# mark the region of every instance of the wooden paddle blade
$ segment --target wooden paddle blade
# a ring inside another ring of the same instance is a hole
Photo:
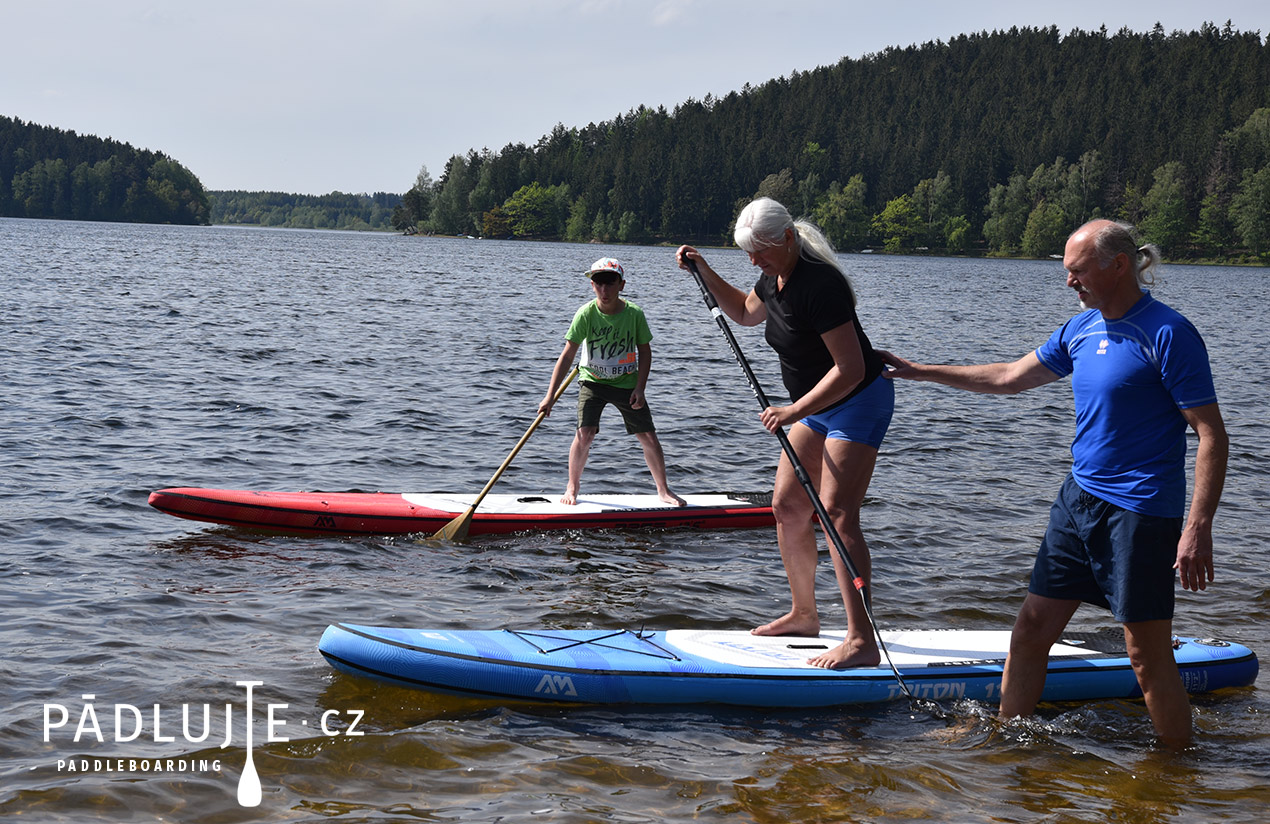
[[[443,540],[460,541],[466,539],[476,507],[472,505],[464,513],[452,520],[430,537],[434,540]]]
[[[486,495],[509,465],[548,413],[544,411],[538,413],[534,420],[482,490],[467,511],[453,520],[431,537],[437,540],[462,540],[466,538],[474,512]],[[565,389],[578,373],[578,367],[575,366],[553,395],[553,402],[558,401]]]

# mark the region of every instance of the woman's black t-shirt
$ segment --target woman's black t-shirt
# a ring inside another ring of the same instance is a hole
[[[764,302],[767,312],[765,338],[779,356],[783,380],[792,402],[809,393],[834,364],[832,357],[820,335],[848,322],[854,322],[865,365],[865,376],[848,395],[825,408],[832,408],[856,395],[880,375],[884,365],[879,355],[874,351],[858,320],[850,289],[843,275],[832,266],[800,257],[782,289],[778,290],[776,278],[761,275],[754,287],[755,294]]]

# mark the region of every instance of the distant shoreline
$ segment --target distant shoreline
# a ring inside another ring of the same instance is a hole
[[[872,255],[892,257],[907,257],[1036,261],[1051,261],[1061,266],[1061,258],[1039,258],[988,252],[977,253],[973,252],[951,253],[934,250],[902,250],[896,253],[878,249],[862,250],[839,250],[839,254],[850,255]],[[547,243],[559,243],[581,245],[594,244],[617,247],[628,246],[677,248],[680,244],[668,241],[660,241],[653,243],[629,243],[593,240],[583,244],[552,238],[487,238],[472,236],[392,232],[402,237],[430,239],[434,238],[460,240]],[[1162,265],[1232,266],[1250,268],[1270,268],[1270,262],[1250,261],[1242,256],[1238,258],[1218,259],[1209,258],[1179,259],[1163,258]],[[716,249],[735,249],[738,247],[707,243],[693,242],[698,247]],[[215,224],[221,225],[242,226],[251,224]],[[363,230],[330,230],[335,231],[367,231]]]

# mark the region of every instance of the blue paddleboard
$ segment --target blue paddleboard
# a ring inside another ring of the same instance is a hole
[[[816,637],[756,636],[744,631],[693,630],[645,631],[615,630],[520,630],[464,631],[337,625],[328,626],[319,643],[319,651],[336,670],[419,689],[493,699],[602,704],[723,704],[772,707],[811,707],[891,701],[904,695],[888,665],[827,671],[807,664],[807,659],[840,643],[843,634],[826,632]],[[892,660],[914,696],[937,700],[966,698],[996,703],[1010,632],[1004,631],[952,630],[883,631]],[[1066,634],[1051,650],[1043,701],[1067,701],[1141,697],[1125,648],[1121,629]],[[1194,693],[1253,684],[1259,661],[1248,647],[1218,639],[1180,638],[1175,640],[1175,654],[1187,691]]]

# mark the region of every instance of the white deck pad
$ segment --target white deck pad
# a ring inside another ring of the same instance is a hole
[[[743,631],[671,630],[666,633],[666,642],[681,651],[729,666],[751,668],[814,668],[806,660],[838,645],[845,636],[845,632],[823,632],[817,637],[783,636],[757,636]],[[1003,630],[912,630],[908,631],[883,631],[882,636],[895,666],[905,667],[976,661],[1003,661],[1007,655],[1010,632]],[[1051,648],[1050,657],[1088,655],[1087,649],[1060,643]]]
[[[580,496],[575,506],[559,503],[559,494],[490,493],[482,500],[477,512],[489,514],[528,515],[533,514],[587,514],[624,510],[677,509],[675,505],[663,502],[654,494],[601,494]],[[403,493],[402,497],[411,504],[445,512],[464,512],[477,499],[477,493]],[[690,507],[734,507],[755,506],[749,501],[724,494],[691,494],[682,496]]]

